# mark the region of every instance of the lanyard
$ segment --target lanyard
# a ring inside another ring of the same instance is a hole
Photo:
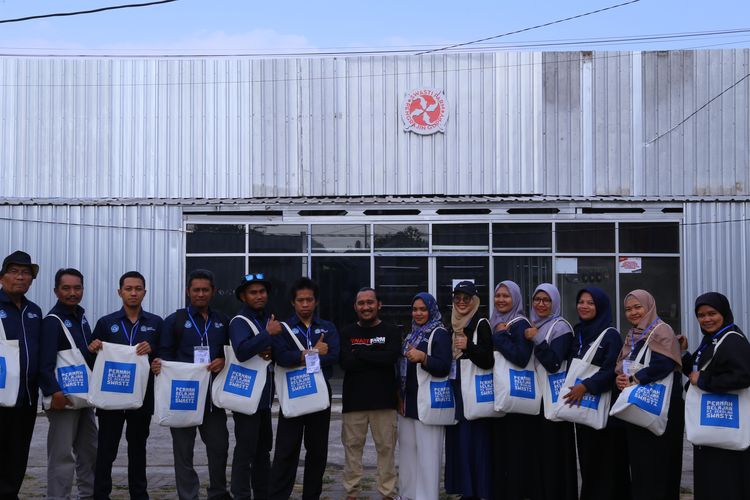
[[[123,333],[128,341],[128,345],[132,346],[133,344],[133,340],[137,332],[138,325],[140,320],[136,321],[136,322],[131,330],[129,335],[123,321],[121,320],[120,324],[121,324],[123,331]]]
[[[643,337],[656,322],[660,320],[658,317],[646,327],[639,336],[637,340],[636,341],[635,334],[631,336],[631,355],[632,357],[635,353],[635,347],[636,343],[640,341]]]
[[[201,346],[205,346],[204,341],[207,345],[208,341],[208,332],[210,328],[211,324],[211,320],[209,318],[206,322],[205,327],[202,334],[198,326],[188,308],[187,313],[190,319],[192,324],[199,335],[201,343]]]
[[[83,339],[86,346],[90,343],[88,336],[86,334],[83,321],[84,322],[85,320],[88,325],[88,321],[86,319],[85,315],[83,315],[81,320],[80,322],[80,326]]]
[[[709,342],[704,343],[696,352],[695,358],[693,366],[693,371],[698,371],[700,364],[700,360],[702,356],[703,352],[708,346]],[[725,331],[734,326],[734,324],[730,324],[720,330],[715,334],[711,338],[712,343]]]
[[[306,339],[308,349],[312,349],[311,338],[310,340],[311,335],[311,331],[312,323],[307,327],[306,331],[303,331],[304,334]]]

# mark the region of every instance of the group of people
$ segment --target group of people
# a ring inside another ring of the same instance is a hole
[[[124,426],[128,449],[128,487],[131,498],[147,498],[146,447],[154,404],[153,377],[160,374],[163,360],[205,364],[214,376],[225,368],[225,347],[230,346],[238,363],[257,357],[280,367],[322,372],[330,396],[329,378],[336,363],[344,369],[341,438],[345,453],[343,485],[350,500],[362,493],[362,454],[369,429],[377,451],[377,489],[382,498],[438,499],[442,477],[446,492],[466,499],[679,498],[685,409],[681,374],[702,391],[722,393],[750,387],[750,345],[734,321],[728,299],[717,292],[699,296],[694,309],[703,338],[694,353],[688,352],[687,341],[659,318],[654,297],[645,290],[632,290],[624,299],[625,315],[631,326],[624,338],[613,326],[612,309],[606,292],[591,286],[577,292],[577,320],[569,322],[562,318],[560,293],[548,282],[535,288],[527,317],[521,288],[509,279],[496,285],[490,318],[479,317],[480,298],[472,281],[460,281],[453,289],[450,321],[444,321],[434,296],[421,291],[411,301],[411,328],[404,336],[396,326],[379,319],[381,304],[375,289],[366,286],[357,293],[353,306],[358,320],[342,329],[316,315],[319,289],[315,282],[304,276],[291,285],[292,317],[283,322],[267,309],[271,284],[263,273],[242,275],[234,294],[243,306],[233,319],[209,307],[216,288],[211,271],[194,269],[187,278],[187,306],[163,319],[142,309],[147,280],[137,271],[126,272],[118,282],[122,308],[99,319],[92,330],[82,307],[84,276],[76,269],[59,269],[53,286],[57,302],[47,315],[25,297],[39,269],[27,253],[16,251],[4,259],[0,273],[0,340],[18,341],[21,382],[15,405],[1,406],[0,498],[17,498],[24,477],[40,392],[49,419],[47,498],[69,498],[75,477],[80,498],[110,498],[113,468]],[[226,476],[229,448],[226,411],[212,403],[209,390],[201,426],[171,428],[177,495],[182,499],[198,499],[201,484],[192,463],[197,432],[206,446],[209,476],[208,499],[290,498],[303,442],[306,448],[302,498],[320,498],[327,459],[331,407],[294,417],[279,412],[274,455],[271,410],[275,389],[272,375],[268,376],[256,412],[233,411],[235,441],[229,485]],[[615,396],[629,387],[667,380],[671,387],[666,430],[659,434],[613,416],[599,429],[553,417],[543,399],[537,411],[498,413],[486,418],[466,418],[465,409],[467,367],[491,372],[497,363],[543,369],[541,373],[558,374],[584,358],[597,368],[591,375],[551,392],[555,405],[584,406],[608,392]],[[77,348],[92,368],[104,342],[133,346],[138,355],[149,357],[151,372],[142,408],[130,410],[73,409],[55,374],[58,353]],[[750,498],[750,451],[695,445],[694,493],[696,498]],[[450,408],[452,425],[438,425],[426,419],[420,389],[431,380],[441,389],[439,406]],[[398,474],[394,452],[399,449]]]

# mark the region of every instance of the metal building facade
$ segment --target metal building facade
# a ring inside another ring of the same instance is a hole
[[[732,298],[738,320],[750,325],[750,290],[739,277],[748,270],[748,209],[750,170],[750,49],[713,51],[627,52],[466,53],[445,55],[283,59],[217,58],[0,58],[0,207],[3,250],[25,247],[45,266],[35,289],[50,286],[53,268],[78,264],[89,274],[113,274],[136,265],[164,287],[148,297],[148,306],[161,314],[178,306],[184,271],[183,200],[295,197],[490,195],[530,201],[582,196],[595,204],[627,206],[629,198],[683,204],[683,326],[691,325],[692,298],[709,288],[725,292]],[[417,86],[443,89],[450,105],[446,132],[423,137],[404,131],[397,111],[404,94]],[[89,303],[96,315],[118,305],[111,276],[88,289]],[[50,303],[46,293],[38,295],[42,304]]]

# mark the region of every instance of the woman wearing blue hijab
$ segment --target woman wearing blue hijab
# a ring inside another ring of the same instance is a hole
[[[597,373],[575,385],[565,397],[566,404],[579,404],[586,393],[597,395],[613,390],[612,402],[616,401],[615,374],[615,367],[622,345],[620,333],[612,326],[612,316],[609,298],[603,290],[595,287],[589,287],[579,291],[577,295],[577,311],[579,318],[579,323],[575,325],[572,358],[582,358],[586,353],[593,342],[604,332],[604,336],[591,363],[601,368]],[[628,467],[627,442],[625,438],[623,422],[613,417],[609,417],[606,428],[597,431],[587,426],[575,424],[576,438],[582,484],[580,496],[581,500],[594,499],[629,499],[631,495]]]
[[[419,419],[417,407],[417,364],[433,376],[440,377],[448,376],[451,370],[452,352],[451,338],[443,325],[435,298],[427,292],[420,292],[412,300],[412,326],[403,343],[399,364],[400,380],[400,413],[398,425],[399,453],[399,490],[402,498],[417,500],[433,500],[439,498],[440,475],[445,426],[424,424]],[[431,354],[427,356],[428,344],[432,336]]]

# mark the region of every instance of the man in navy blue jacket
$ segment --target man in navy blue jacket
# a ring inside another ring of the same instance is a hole
[[[203,269],[196,269],[188,275],[186,293],[189,300],[188,307],[177,311],[166,318],[163,326],[157,358],[152,362],[152,371],[158,376],[161,366],[161,359],[189,363],[208,363],[208,368],[214,375],[224,368],[224,346],[228,341],[227,332],[228,318],[221,313],[210,309],[209,304],[215,292],[215,280],[213,272]],[[226,468],[229,444],[225,410],[212,405],[210,389],[206,399],[203,423],[197,427],[171,428],[177,495],[182,500],[199,499],[200,482],[193,465],[193,454],[197,428],[206,447],[209,476],[207,498],[211,500],[231,498],[226,489]]]
[[[81,352],[88,367],[93,368],[95,355],[87,350],[92,338],[91,328],[86,318],[84,309],[80,305],[84,291],[84,277],[76,268],[59,269],[55,275],[54,292],[58,300],[43,321],[42,340],[40,351],[40,386],[43,395],[52,399],[45,409],[49,424],[47,443],[48,468],[47,475],[47,499],[62,499],[70,497],[74,474],[76,479],[80,498],[89,498],[93,497],[95,463],[97,454],[97,430],[93,408],[70,409],[66,407],[69,402],[55,374],[58,352],[76,348]],[[65,329],[72,338],[74,345],[70,344]]]
[[[18,340],[20,363],[20,385],[15,405],[11,407],[0,407],[0,493],[0,498],[16,498],[21,487],[26,470],[30,445],[36,418],[38,394],[38,365],[39,341],[42,323],[42,313],[40,308],[25,296],[38,273],[39,266],[31,262],[31,257],[25,252],[15,251],[4,259],[0,273],[0,326],[4,332],[3,336],[9,340]]]
[[[280,411],[278,420],[276,445],[271,474],[271,500],[286,500],[290,497],[294,484],[303,436],[306,450],[302,499],[318,499],[322,491],[322,481],[327,461],[329,427],[331,410],[329,405],[328,409],[292,418],[286,418]],[[293,333],[306,349],[300,350],[287,332],[274,337],[273,344],[274,359],[279,366],[288,367],[306,366],[306,354],[317,351],[330,395],[330,385],[328,381],[333,372],[333,367],[338,363],[339,351],[339,337],[335,326],[330,322],[319,318],[314,313],[318,303],[319,286],[308,278],[303,277],[293,284],[291,292],[292,304],[296,313],[287,322]]]
[[[258,499],[267,499],[269,494],[270,454],[273,442],[271,415],[271,405],[273,397],[273,387],[271,365],[269,371],[257,411],[251,415],[233,411],[236,441],[232,466],[231,491],[235,500],[248,500],[254,497]],[[235,296],[245,304],[239,315],[251,321],[256,331],[243,319],[235,316],[230,323],[229,334],[235,355],[240,363],[257,356],[270,361],[272,337],[282,332],[281,324],[272,313],[269,317],[266,310],[271,285],[264,274],[246,274],[235,290]]]
[[[148,499],[146,472],[146,442],[149,435],[149,426],[154,407],[153,396],[153,376],[150,374],[147,390],[142,407],[135,410],[97,410],[99,429],[94,491],[96,499],[108,499],[112,489],[112,464],[116,458],[123,428],[127,421],[126,438],[128,445],[128,486],[131,499]],[[119,281],[118,293],[124,305],[120,310],[100,318],[93,332],[94,339],[88,347],[92,353],[100,350],[103,342],[107,342],[135,346],[137,355],[148,355],[152,362],[158,345],[163,322],[160,317],[143,310],[141,306],[146,293],[145,277],[136,271],[131,271],[122,275]]]

